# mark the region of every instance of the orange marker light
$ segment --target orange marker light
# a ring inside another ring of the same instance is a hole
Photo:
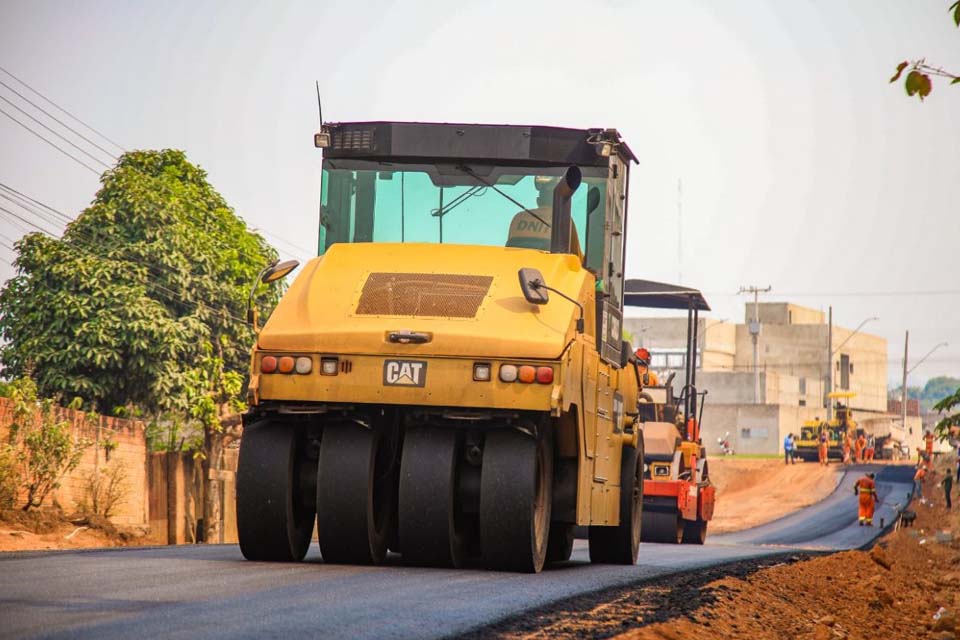
[[[536,378],[536,371],[535,367],[527,365],[519,366],[519,380],[524,383],[533,383]]]
[[[263,356],[261,360],[261,369],[260,369],[262,373],[272,373],[276,371],[278,364],[276,356]]]
[[[280,373],[288,374],[294,371],[295,363],[295,358],[288,356],[284,356],[279,359],[278,368]]]
[[[536,381],[541,384],[549,384],[553,382],[554,375],[552,367],[538,367],[536,373]]]

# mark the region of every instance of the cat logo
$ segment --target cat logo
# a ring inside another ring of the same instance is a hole
[[[386,386],[399,386],[424,387],[425,385],[427,362],[421,361],[393,360],[385,360],[383,371],[383,384]]]

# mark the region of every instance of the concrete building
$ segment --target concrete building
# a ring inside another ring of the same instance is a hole
[[[855,392],[851,402],[855,419],[862,423],[883,418],[885,422],[876,424],[879,431],[890,430],[887,409],[887,341],[882,337],[829,324],[824,312],[789,303],[760,303],[756,311],[759,318],[758,357],[759,397],[755,385],[753,344],[750,327],[754,314],[753,304],[747,304],[742,325],[701,317],[697,327],[697,387],[708,392],[703,417],[703,439],[708,446],[727,433],[736,451],[746,453],[780,453],[786,433],[797,432],[804,420],[826,418],[828,390]],[[675,385],[684,377],[687,318],[672,318],[624,318],[624,327],[636,347],[643,346],[651,352],[651,368],[665,376],[676,371]],[[900,434],[899,422],[890,433],[915,448],[921,435],[918,419],[908,420],[908,433]]]

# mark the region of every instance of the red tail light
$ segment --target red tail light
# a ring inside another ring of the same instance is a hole
[[[261,373],[272,373],[277,370],[278,362],[276,356],[263,356],[261,360],[260,367]]]
[[[536,381],[541,384],[549,384],[553,382],[554,374],[552,367],[538,367],[536,373]]]

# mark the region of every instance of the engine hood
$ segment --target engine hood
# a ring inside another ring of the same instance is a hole
[[[584,303],[592,288],[593,279],[576,257],[528,249],[458,245],[362,243],[333,245],[325,255],[307,262],[269,318],[258,337],[259,349],[286,352],[439,356],[481,358],[557,359],[575,332],[576,306],[554,294],[546,305],[528,304],[520,290],[517,271],[525,266],[540,270],[547,284]],[[400,344],[388,341],[388,333],[406,330],[430,335],[428,343]]]

